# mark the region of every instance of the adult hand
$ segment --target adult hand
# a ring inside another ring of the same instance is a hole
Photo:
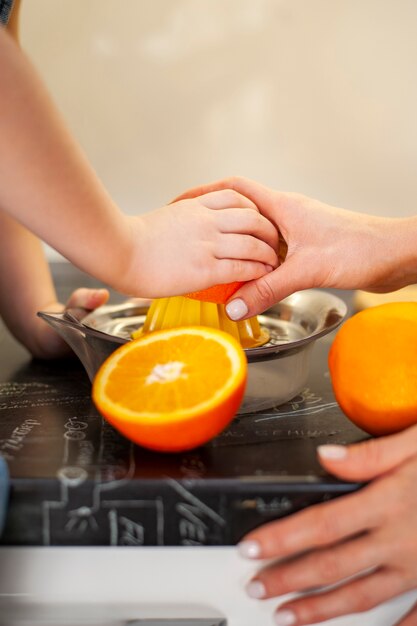
[[[182,294],[206,288],[221,283],[252,280],[263,275],[277,266],[278,233],[272,223],[260,214],[253,202],[233,190],[223,190],[205,194],[200,197],[183,200],[139,216],[131,218],[133,241],[136,245],[137,252],[126,276],[127,290],[136,284],[135,294],[144,297],[156,297]]]
[[[285,262],[280,264],[275,270],[245,285],[236,293],[226,307],[229,316],[233,319],[241,319],[258,314],[295,291],[316,287],[330,287],[344,289],[360,288],[375,291],[388,291],[396,289],[417,280],[417,256],[415,250],[415,242],[417,231],[417,218],[401,219],[382,218],[336,208],[298,194],[277,192],[248,179],[234,177],[189,190],[180,197],[192,197],[218,189],[233,189],[254,202],[262,214],[271,221],[280,232],[288,247]]]
[[[341,479],[353,481],[372,481],[359,491],[304,510],[279,521],[271,522],[248,534],[240,545],[240,551],[243,556],[260,559],[278,558],[283,560],[259,570],[246,589],[253,598],[269,598],[293,592],[304,592],[305,595],[281,605],[275,615],[276,623],[281,626],[296,626],[317,623],[343,615],[365,611],[387,600],[417,587],[417,425],[401,433],[348,446],[319,446],[319,458],[325,469]],[[399,623],[398,626],[414,626],[417,622],[417,604]]]
[[[36,318],[32,332],[34,336],[27,338],[26,344],[32,355],[38,358],[58,358],[70,355],[72,352],[67,343],[47,324],[41,318]],[[77,288],[70,296],[65,305],[58,302],[53,302],[41,308],[44,312],[59,312],[74,308],[86,309],[86,314],[91,311],[106,303],[109,297],[109,292],[105,289]]]

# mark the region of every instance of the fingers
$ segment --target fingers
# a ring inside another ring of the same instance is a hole
[[[240,193],[231,189],[226,189],[222,190],[218,190],[200,195],[199,200],[206,207],[214,210],[232,208],[249,208],[258,211],[255,203]]]
[[[247,586],[248,595],[265,599],[282,595],[292,592],[299,592],[319,587],[332,585],[352,576],[362,573],[366,570],[374,569],[383,562],[383,556],[380,545],[366,535],[341,544],[333,546],[329,549],[317,550],[289,561],[267,567],[260,571]]]
[[[385,509],[385,502],[381,502],[378,494],[370,485],[357,492],[342,497],[323,504],[316,505],[280,520],[271,522],[249,533],[239,545],[239,551],[242,556],[249,558],[282,558],[292,556],[308,550],[329,546],[379,526],[381,522],[381,507]]]
[[[66,309],[73,308],[84,308],[88,310],[93,310],[106,303],[109,297],[109,293],[107,289],[98,289],[78,288],[70,296],[65,306]]]
[[[319,446],[318,451],[320,462],[326,470],[337,476],[346,480],[352,480],[365,481],[387,472],[417,455],[417,426],[413,426],[399,433],[348,446]]]
[[[226,258],[256,261],[268,265],[272,269],[276,267],[278,263],[278,258],[277,254],[273,248],[262,240],[252,236],[248,235],[227,234],[222,237],[217,244],[215,249],[217,258],[224,259]]]
[[[226,304],[226,311],[231,320],[235,321],[260,314],[271,306],[280,301],[292,293],[305,288],[305,278],[300,271],[300,263],[292,257],[288,257],[284,263],[271,273],[263,276],[259,279],[244,286],[234,294],[232,299]]]
[[[241,194],[252,201],[256,205],[265,209],[270,206],[276,194],[266,187],[250,179],[242,177],[230,177],[224,179],[190,189],[186,191],[175,199],[175,201],[183,199],[195,197],[221,190],[232,190]]]
[[[261,239],[270,245],[277,252],[279,245],[279,238],[277,229],[270,221],[257,212],[247,208],[233,208],[220,211],[215,215],[222,233],[235,233],[252,235]]]
[[[271,265],[262,263],[254,260],[247,260],[228,258],[219,258],[210,268],[210,278],[203,287],[198,286],[193,290],[209,287],[215,284],[221,284],[235,281],[238,275],[240,281],[250,281],[260,277],[271,271]],[[203,272],[201,272],[201,277],[203,277]]]
[[[283,604],[275,614],[275,624],[283,626],[299,626],[319,623],[343,615],[364,612],[406,591],[398,573],[391,570],[382,569],[346,583],[335,589],[325,592],[302,597],[301,599]]]
[[[80,308],[88,310],[93,310],[107,301],[109,297],[109,292],[105,289],[98,289],[78,288],[70,296],[65,306],[59,303],[51,303],[50,305],[43,307],[43,310],[54,312],[71,308]],[[58,358],[69,355],[71,351],[67,343],[55,332],[48,325],[42,325],[41,330],[40,348],[35,355],[41,358]]]
[[[210,183],[206,183],[189,189],[185,191],[175,198],[172,202],[174,202],[185,199],[198,197],[206,194],[221,190],[225,190],[227,189],[239,191],[239,186],[238,181],[241,180],[240,177],[230,177],[222,179]]]

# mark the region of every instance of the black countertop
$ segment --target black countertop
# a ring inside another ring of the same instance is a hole
[[[347,443],[363,439],[367,436],[347,420],[335,402],[327,369],[327,354],[333,335],[317,341],[311,356],[311,372],[306,388],[291,402],[269,411],[237,417],[225,432],[203,447],[183,454],[156,454],[136,446],[117,433],[96,411],[90,397],[91,385],[81,363],[75,358],[50,362],[32,360],[2,326],[0,332],[0,451],[9,466],[11,485],[7,518],[2,540],[4,545],[228,545],[236,543],[246,531],[266,521],[355,489],[358,485],[339,482],[326,474],[317,463],[316,446],[325,443]],[[65,300],[74,288],[81,286],[98,286],[97,282],[67,264],[53,264],[53,270],[60,297]],[[113,292],[110,301],[117,302],[124,298]]]

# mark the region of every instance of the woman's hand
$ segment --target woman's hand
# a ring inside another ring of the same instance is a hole
[[[256,315],[295,291],[315,287],[330,287],[344,289],[360,288],[375,291],[389,291],[417,281],[417,218],[399,219],[382,218],[336,208],[298,194],[274,191],[255,182],[244,178],[230,178],[187,191],[182,197],[192,197],[218,189],[233,189],[254,202],[262,214],[276,226],[288,247],[285,262],[273,271],[242,287],[227,305],[227,312],[232,319],[240,319]]]
[[[296,626],[317,623],[342,615],[366,611],[387,600],[417,587],[417,425],[401,433],[348,446],[320,446],[319,451],[320,461],[326,470],[341,479],[353,481],[372,481],[360,490],[327,503],[315,506],[278,521],[270,523],[248,534],[240,544],[240,551],[243,556],[261,559],[277,558],[281,561],[259,570],[246,589],[253,598],[269,598],[293,592],[301,592],[305,594],[280,606],[275,616],[276,624],[283,626]],[[417,622],[417,604],[397,625],[414,626]]]
[[[47,359],[64,357],[73,353],[67,343],[42,319],[36,318],[31,332],[32,336],[27,338],[26,345],[34,357]],[[86,313],[93,310],[106,303],[109,297],[109,292],[105,289],[99,289],[77,288],[71,295],[65,305],[58,302],[53,302],[41,308],[44,312],[59,312],[74,308],[86,309]]]
[[[132,287],[135,287],[134,295],[145,297],[155,297],[177,295],[206,288],[221,283],[252,280],[260,277],[277,266],[278,233],[274,225],[259,213],[254,203],[233,190],[223,190],[205,194],[200,197],[180,201],[131,219],[133,242],[137,249],[127,275],[125,291],[132,293]]]

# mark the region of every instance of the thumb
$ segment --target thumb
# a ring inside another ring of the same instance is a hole
[[[286,261],[272,272],[268,273],[257,279],[246,283],[237,291],[233,294],[233,298],[226,304],[226,311],[229,318],[235,321],[254,316],[261,313],[294,292],[305,288],[305,278],[299,268],[299,262],[292,257],[287,257]]]
[[[370,480],[391,470],[417,455],[417,426],[414,426],[396,434],[368,440],[364,442],[347,446],[329,445],[318,446],[318,453],[320,462],[327,471],[345,480],[357,480],[361,481]]]

